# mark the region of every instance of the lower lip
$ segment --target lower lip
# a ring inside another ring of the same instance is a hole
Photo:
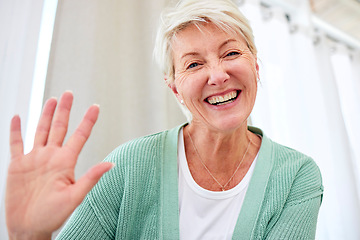
[[[237,98],[232,102],[226,104],[220,105],[211,105],[210,103],[206,102],[211,108],[218,110],[224,110],[232,107],[237,104],[237,103],[240,99],[242,91],[239,91],[238,94]]]

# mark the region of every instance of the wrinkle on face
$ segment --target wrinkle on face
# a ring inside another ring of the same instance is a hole
[[[172,52],[174,67],[174,80],[171,87],[177,97],[183,99],[186,106],[198,119],[193,118],[193,121],[208,122],[207,125],[211,125],[214,117],[221,112],[210,110],[211,106],[205,104],[204,100],[211,95],[232,89],[238,89],[242,91],[244,108],[238,109],[244,112],[244,119],[246,119],[245,115],[251,112],[252,106],[255,101],[257,88],[258,68],[256,57],[250,50],[247,43],[241,35],[237,34],[231,34],[220,29],[210,23],[201,25],[202,31],[199,31],[199,27],[190,26],[177,33],[177,37],[172,39]],[[216,73],[217,70],[219,74],[230,74],[231,85],[216,86],[209,86],[209,76]],[[187,68],[193,63],[198,65],[194,68]]]

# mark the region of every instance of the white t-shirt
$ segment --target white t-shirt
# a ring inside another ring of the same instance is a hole
[[[184,146],[183,130],[181,128],[178,141],[178,153],[179,175],[179,189],[180,239],[184,240],[207,239],[205,240],[226,239],[231,239],[243,202],[256,162],[257,155],[250,168],[245,176],[239,184],[230,190],[218,192],[206,190],[197,184],[194,180],[191,174],[187,163]]]

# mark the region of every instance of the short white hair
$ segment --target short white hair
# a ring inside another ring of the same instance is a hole
[[[167,79],[167,83],[170,84],[174,82],[174,73],[175,73],[171,47],[172,40],[177,33],[192,24],[198,25],[206,22],[210,22],[227,32],[239,33],[245,40],[252,54],[257,55],[257,50],[254,41],[253,33],[247,19],[240,11],[237,5],[231,0],[180,0],[177,5],[164,11],[161,16],[161,21],[158,30],[155,43],[154,54],[156,60]]]

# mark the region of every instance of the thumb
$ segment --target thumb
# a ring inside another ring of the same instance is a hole
[[[73,193],[74,199],[77,203],[77,205],[79,205],[85,197],[88,192],[93,188],[103,175],[105,173],[112,169],[115,165],[114,163],[107,162],[103,162],[94,166],[83,176],[74,184]]]

